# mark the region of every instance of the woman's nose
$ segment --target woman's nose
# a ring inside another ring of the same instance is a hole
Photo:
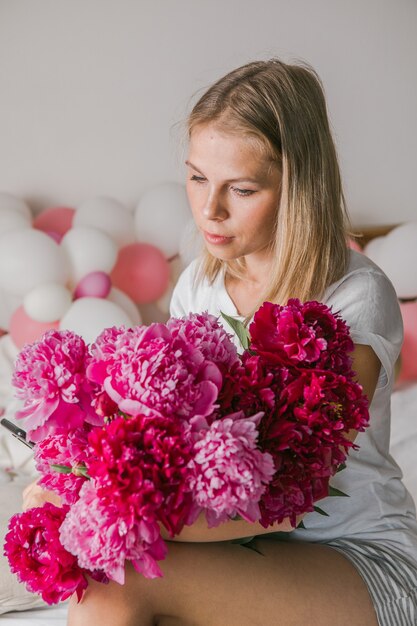
[[[210,193],[207,198],[202,211],[203,215],[206,219],[213,220],[222,220],[226,218],[228,213],[225,205],[219,193]]]

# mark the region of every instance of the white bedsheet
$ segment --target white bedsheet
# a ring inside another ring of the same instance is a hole
[[[1,624],[5,626],[28,626],[30,622],[30,626],[66,626],[67,604],[62,604],[64,605],[49,607],[44,609],[40,609],[27,611],[6,613],[0,616]]]
[[[417,503],[417,465],[415,461],[417,450],[417,383],[394,391],[392,398],[392,441],[391,452],[403,471],[405,484]],[[1,623],[5,626],[26,626],[29,622],[31,626],[66,626],[67,605],[20,612],[8,613],[0,616]]]

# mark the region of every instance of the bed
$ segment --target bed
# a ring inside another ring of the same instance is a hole
[[[417,448],[417,381],[412,383],[403,384],[395,389],[392,396],[392,426],[391,453],[404,473],[404,483],[417,503],[417,465],[415,461],[415,455]],[[25,626],[29,623],[33,626],[65,626],[66,620],[67,607],[65,604],[57,607],[39,607],[28,610],[16,611],[5,613],[0,617],[5,626]],[[389,226],[381,227],[374,229],[363,229],[364,234],[360,241],[362,246],[374,237],[386,234],[393,227]],[[28,476],[31,470],[26,467],[28,461],[21,457],[21,470]],[[20,445],[8,442],[9,447],[14,444],[16,453],[23,454]],[[2,371],[0,366],[0,385]]]

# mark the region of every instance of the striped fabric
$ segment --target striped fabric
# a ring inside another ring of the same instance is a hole
[[[347,539],[339,539],[325,544],[344,554],[354,565],[366,583],[374,605],[380,626],[417,626],[417,567],[410,564],[401,553],[395,551],[390,546]]]

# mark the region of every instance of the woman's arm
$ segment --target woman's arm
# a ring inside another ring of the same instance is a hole
[[[363,387],[363,392],[367,398],[370,407],[374,395],[381,367],[381,363],[374,351],[369,345],[355,344],[355,348],[353,354],[352,370],[356,373],[355,379]],[[350,430],[347,437],[352,441],[354,441],[358,433],[356,430]]]
[[[258,522],[252,523],[243,520],[229,520],[214,528],[208,528],[205,514],[201,513],[195,523],[191,526],[184,527],[180,534],[172,538],[166,530],[161,526],[161,535],[164,540],[180,542],[214,542],[238,539],[275,532],[291,532],[294,528],[290,523],[288,518],[281,523],[265,528]],[[298,516],[296,524],[300,522],[303,516]]]

